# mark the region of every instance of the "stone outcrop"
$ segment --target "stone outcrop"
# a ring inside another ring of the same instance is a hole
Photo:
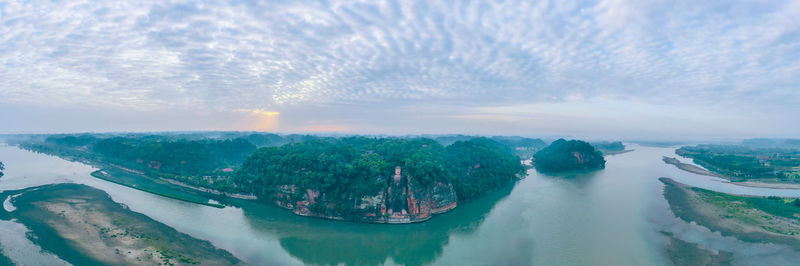
[[[457,196],[452,185],[439,182],[425,185],[420,184],[413,178],[403,175],[401,167],[396,167],[394,176],[386,178],[380,178],[387,183],[386,188],[371,195],[345,202],[333,202],[325,199],[325,195],[316,190],[308,189],[301,191],[294,185],[287,185],[277,186],[272,197],[276,205],[291,210],[297,215],[317,217],[338,220],[378,223],[409,223],[426,221],[436,214],[440,214],[451,210],[457,207]]]

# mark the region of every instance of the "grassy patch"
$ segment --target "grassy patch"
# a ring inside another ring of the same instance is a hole
[[[114,171],[103,169],[91,173],[92,176],[100,179],[132,188],[161,196],[188,202],[219,208],[224,208],[225,205],[208,202],[208,199],[199,196],[168,188],[166,184],[160,184],[146,177],[142,176],[132,177],[128,174],[122,173],[118,171]]]
[[[783,244],[796,247],[800,245],[800,219],[800,206],[795,205],[796,199],[788,199],[776,197],[754,197],[726,194],[688,186],[667,178],[659,178],[665,184],[664,195],[675,215],[685,221],[694,222],[711,230],[720,232],[724,236],[732,236],[745,242]]]
[[[731,214],[737,214],[742,212],[749,208],[757,209],[772,215],[793,219],[800,217],[800,206],[793,204],[797,199],[791,198],[769,197],[751,197],[734,195],[716,192],[708,190],[692,187],[691,189],[699,194],[704,200],[717,206],[724,208]]]

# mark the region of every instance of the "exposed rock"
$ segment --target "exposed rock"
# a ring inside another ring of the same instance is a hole
[[[279,206],[291,210],[297,215],[317,217],[338,220],[379,223],[408,223],[426,221],[434,215],[444,213],[457,207],[457,198],[456,193],[452,185],[439,182],[426,185],[418,184],[416,180],[403,175],[401,167],[397,167],[392,177],[383,179],[387,184],[386,189],[348,202],[334,202],[325,199],[325,195],[316,190],[310,189],[299,192],[296,185],[285,185],[277,186],[273,195],[274,202]]]

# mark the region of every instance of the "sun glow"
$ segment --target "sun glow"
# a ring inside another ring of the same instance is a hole
[[[261,109],[237,109],[236,112],[240,112],[247,113],[246,122],[245,122],[247,129],[251,130],[262,131],[274,130],[278,128],[279,121],[279,117],[280,113],[278,112]]]

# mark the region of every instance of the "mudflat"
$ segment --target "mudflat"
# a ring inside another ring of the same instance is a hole
[[[711,266],[722,265],[733,265],[733,253],[722,251],[714,251],[702,249],[696,244],[686,242],[675,237],[670,233],[662,232],[665,236],[669,237],[669,241],[667,245],[666,253],[670,258],[674,265],[707,265]]]
[[[761,243],[774,243],[787,245],[796,248],[800,248],[800,207],[783,202],[790,199],[772,199],[733,195],[706,190],[685,185],[668,178],[663,178],[658,179],[665,184],[664,195],[668,202],[673,213],[678,217],[688,222],[694,222],[713,231],[719,231],[722,235],[732,236],[743,241]]]
[[[115,202],[103,191],[79,184],[57,184],[28,189],[13,200],[16,210],[8,214],[28,227],[32,232],[31,239],[47,251],[55,254],[68,262],[78,265],[94,265],[99,264],[118,265],[122,264],[165,265],[188,265],[192,264],[213,265],[232,265],[244,264],[228,252],[214,247],[210,242],[197,239],[156,221],[142,214],[131,211],[125,206]]]

